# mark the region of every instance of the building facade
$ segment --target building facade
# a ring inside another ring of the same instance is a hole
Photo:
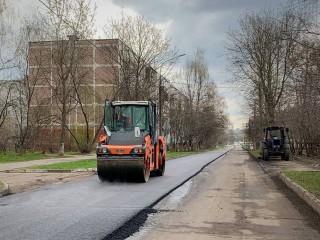
[[[75,36],[69,36],[68,40],[59,41],[29,42],[29,85],[32,94],[31,103],[34,121],[38,127],[40,148],[45,150],[56,151],[61,143],[62,125],[66,133],[63,141],[66,149],[75,149],[82,145],[92,146],[102,127],[104,100],[154,100],[161,108],[159,131],[166,135],[168,143],[170,143],[170,125],[169,108],[171,104],[179,99],[180,92],[158,73],[118,39],[80,40]]]
[[[67,149],[72,148],[74,144],[80,144],[83,139],[88,137],[93,141],[102,124],[104,100],[114,98],[120,70],[118,55],[120,44],[119,39],[85,40],[79,40],[74,36],[70,36],[69,40],[61,41],[33,42],[29,43],[29,84],[32,94],[31,107],[35,110],[32,112],[41,112],[40,117],[38,113],[33,117],[39,117],[43,118],[40,139],[43,148],[47,148],[51,150],[57,149],[57,144],[61,135],[61,128],[62,124],[66,126],[66,131],[65,144]]]

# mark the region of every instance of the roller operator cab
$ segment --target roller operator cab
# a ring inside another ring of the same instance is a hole
[[[101,181],[105,180],[112,181],[118,178],[131,181],[148,182],[151,172],[158,176],[163,176],[165,171],[166,142],[164,136],[158,136],[156,122],[156,105],[151,101],[115,101],[111,102],[106,99],[104,113],[104,134],[100,136],[96,150],[97,156],[97,173]]]

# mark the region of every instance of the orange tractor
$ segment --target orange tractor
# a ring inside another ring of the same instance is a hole
[[[97,173],[100,180],[104,180],[113,181],[117,178],[123,178],[135,181],[144,182],[148,181],[151,173],[157,176],[163,176],[165,171],[166,142],[164,136],[158,136],[156,122],[156,105],[151,101],[115,101],[111,102],[106,100],[105,104],[104,121],[104,130],[105,134],[101,135],[98,144],[96,151],[97,155]]]

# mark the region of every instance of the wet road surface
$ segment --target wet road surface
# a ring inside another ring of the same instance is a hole
[[[228,151],[228,149],[223,149],[194,155],[170,161],[167,161],[165,176],[150,178],[149,182],[143,184],[119,182],[110,183],[106,182],[101,183],[96,176],[76,182],[71,182],[63,184],[55,185],[31,191],[8,196],[0,199],[0,233],[1,239],[78,239],[103,239],[130,219],[136,214],[147,207],[151,205],[195,174],[207,164],[221,155]]]

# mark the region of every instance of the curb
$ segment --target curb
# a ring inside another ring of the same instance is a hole
[[[7,183],[3,182],[2,182],[4,186],[4,187],[0,189],[0,198],[8,194],[9,194],[9,185]]]
[[[250,151],[248,151],[249,155],[255,159],[256,159],[259,165],[265,173],[271,176],[275,176],[279,178],[282,182],[303,200],[311,207],[320,215],[320,200],[315,197],[315,196],[299,185],[286,176],[282,173],[278,171],[274,172],[268,172],[261,163],[256,157],[252,155]]]
[[[320,215],[320,200],[318,199],[312,194],[299,185],[294,182],[289,178],[282,173],[280,172],[277,173],[278,178],[282,180],[285,184],[286,186],[292,190],[302,199],[310,206]]]

